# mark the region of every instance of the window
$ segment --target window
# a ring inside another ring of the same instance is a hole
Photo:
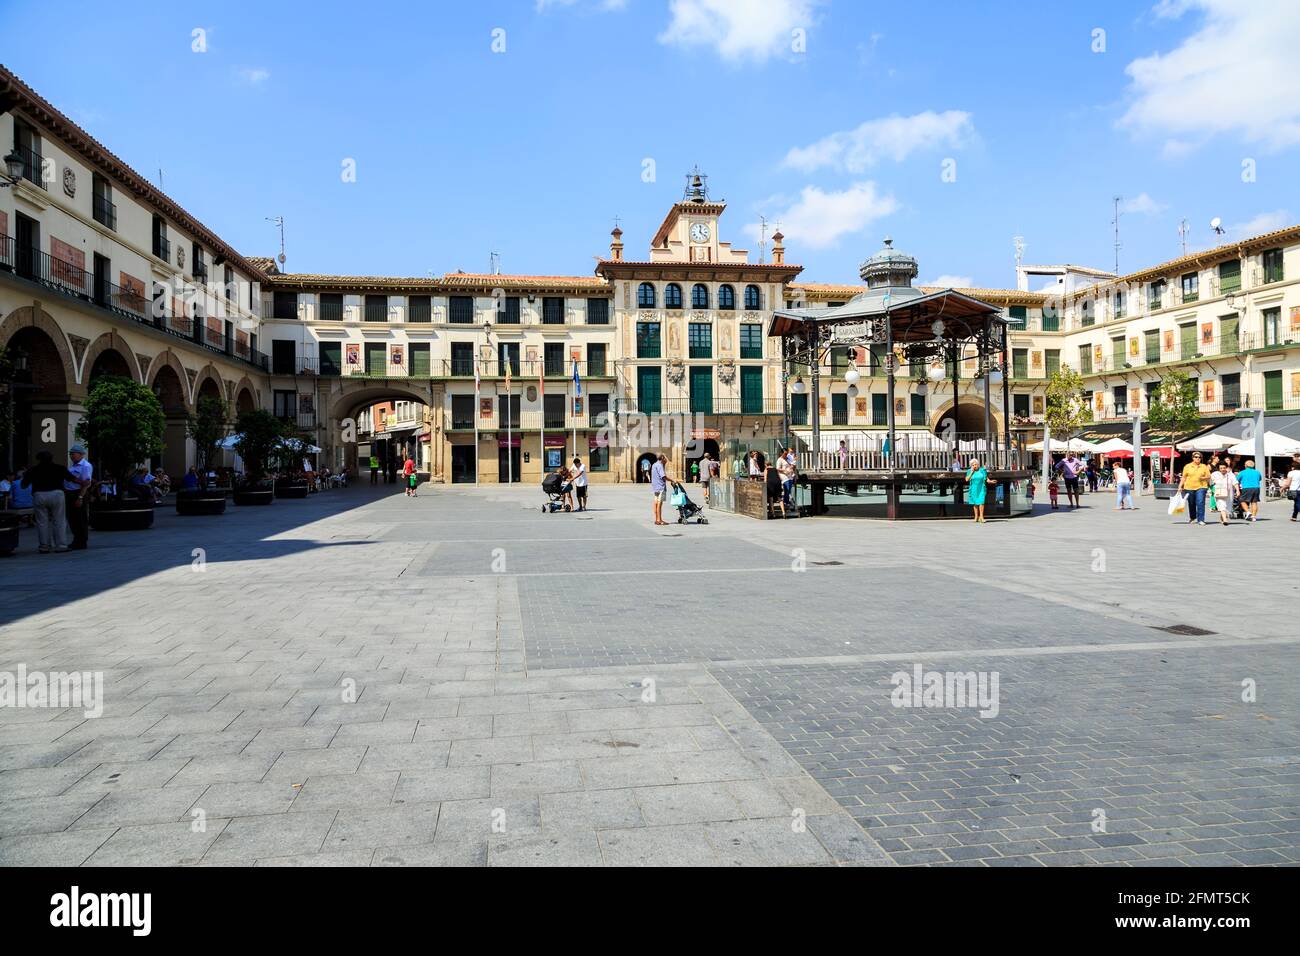
[[[1162,307],[1163,298],[1166,286],[1166,281],[1162,279],[1151,283],[1148,287],[1148,307],[1152,310],[1156,310]]]
[[[499,300],[500,306],[496,314],[496,321],[500,324],[521,324],[521,315],[520,296],[508,296],[503,299]]]
[[[1023,306],[1010,306],[1008,310],[1008,324],[1010,328],[1022,330],[1026,328],[1027,324],[1027,307]]]
[[[1112,370],[1119,371],[1127,366],[1125,338],[1122,336],[1112,338]]]
[[[587,325],[609,325],[609,300],[602,298],[588,298],[587,303]]]
[[[1223,374],[1221,380],[1222,406],[1224,410],[1236,409],[1241,406],[1240,373]]]
[[[1234,315],[1220,317],[1220,354],[1229,354],[1236,353],[1240,349],[1239,332],[1239,318]]]
[[[1012,362],[1013,368],[1012,377],[1015,379],[1024,379],[1028,378],[1028,349],[1014,349],[1012,353]]]
[[[562,394],[547,394],[543,396],[544,428],[551,430],[561,430],[565,428],[565,410],[567,402],[567,395]]]
[[[718,308],[721,310],[734,310],[735,306],[735,294],[734,289],[731,285],[723,284],[718,291]]]
[[[472,297],[464,296],[450,296],[448,302],[448,319],[451,324],[472,324],[474,319],[474,301]]]
[[[591,377],[604,377],[607,373],[606,361],[607,357],[607,345],[603,343],[587,343],[587,365],[586,376]]]
[[[225,265],[223,273],[223,283],[225,294],[225,298],[229,301],[233,301],[234,295],[235,277],[232,269],[229,265]]]
[[[1194,357],[1198,353],[1197,330],[1195,322],[1179,325],[1180,337],[1180,358],[1186,360]]]
[[[691,300],[693,309],[705,309],[709,308],[709,294],[708,289],[703,283],[697,283],[692,287]]]
[[[1241,287],[1241,261],[1237,259],[1220,263],[1218,267],[1219,287],[1219,293],[1224,295],[1239,291]]]
[[[1262,310],[1262,317],[1264,336],[1264,345],[1273,346],[1280,344],[1280,307],[1276,307]]]
[[[429,323],[432,319],[432,313],[431,296],[425,295],[408,296],[407,321],[413,323]]]
[[[344,313],[343,295],[338,293],[320,293],[320,321],[342,322]]]
[[[1093,357],[1091,344],[1078,347],[1078,363],[1081,374],[1091,374],[1093,370]]]
[[[1264,403],[1265,409],[1271,411],[1281,410],[1283,406],[1283,370],[1272,370],[1264,372],[1264,386],[1265,390]]]
[[[152,250],[154,256],[165,261],[170,261],[170,245],[167,238],[167,229],[165,219],[155,214],[152,221]]]
[[[272,340],[272,373],[278,375],[292,375],[296,373],[296,346],[292,340]]]
[[[588,472],[609,472],[609,450],[607,446],[601,446],[598,445],[589,447]]]
[[[682,288],[677,283],[669,283],[665,288],[664,300],[666,309],[682,309]]]
[[[1092,326],[1095,322],[1094,302],[1089,299],[1084,299],[1080,305],[1080,322],[1081,326]]]
[[[587,396],[587,408],[590,426],[602,426],[607,422],[609,406],[609,395],[605,393],[593,393]]]
[[[643,309],[654,308],[656,304],[655,288],[650,282],[642,282],[638,288],[637,301],[638,307]]]
[[[847,426],[848,422],[848,396],[844,393],[832,393],[831,398],[832,426]]]
[[[388,300],[386,295],[365,295],[364,300],[364,318],[366,322],[388,322]]]
[[[910,424],[914,426],[924,426],[927,424],[926,401],[925,396],[914,394],[910,396]]]
[[[1125,294],[1123,290],[1116,290],[1113,295],[1113,317],[1117,319],[1126,317],[1126,305]]]
[[[661,373],[659,367],[638,367],[637,372],[637,408],[640,413],[649,414],[659,414],[661,407]]]
[[[498,374],[505,374],[507,367],[511,375],[516,376],[520,375],[520,343],[498,343]]]
[[[761,414],[763,409],[763,368],[759,366],[741,366],[740,371],[740,382],[741,414]]]
[[[1042,311],[1042,331],[1047,332],[1059,331],[1060,324],[1059,319],[1059,309],[1056,303],[1049,302],[1044,304]]]
[[[1190,303],[1199,300],[1199,275],[1195,272],[1191,273],[1185,274],[1181,277],[1181,283],[1182,299],[1183,303]]]
[[[517,430],[520,424],[521,395],[516,394],[507,396],[503,395],[497,398],[498,411],[499,428]]]
[[[746,285],[744,296],[744,308],[747,310],[756,310],[761,309],[761,295],[758,285]]]
[[[1112,387],[1112,398],[1114,409],[1114,417],[1123,417],[1127,415],[1127,391],[1126,386],[1121,385]]]
[[[879,426],[887,425],[888,421],[888,395],[881,393],[871,394],[871,410],[872,424]]]
[[[739,326],[740,338],[740,359],[761,359],[763,355],[763,331],[761,325],[753,323],[743,323]]]
[[[273,415],[283,420],[296,420],[297,414],[297,393],[293,390],[273,390]]]
[[[713,378],[711,366],[691,366],[689,380],[689,397],[691,413],[706,414],[712,414],[713,410],[712,396],[713,390]]]
[[[383,343],[366,343],[364,348],[365,354],[365,371],[368,376],[381,376],[385,375],[387,368],[386,354],[387,346]]]
[[[565,373],[565,343],[548,343],[544,343],[544,375],[554,377],[563,377]]]
[[[1160,361],[1160,335],[1159,330],[1146,330],[1144,333],[1144,349],[1145,361],[1149,364],[1158,364]]]
[[[112,190],[111,185],[107,178],[98,173],[94,173],[92,179],[92,211],[94,220],[112,230],[116,231],[116,208],[112,201]]]
[[[191,252],[191,274],[196,280],[201,282],[206,280],[208,275],[204,252],[203,248],[196,243],[192,243]]]
[[[409,359],[410,363],[409,374],[416,377],[430,377],[432,373],[431,364],[430,343],[409,343]]]
[[[274,291],[272,304],[273,310],[272,318],[277,319],[298,320],[298,296],[296,292]]]
[[[688,323],[688,352],[689,358],[696,359],[712,358],[712,326],[708,323]]]
[[[796,426],[808,426],[808,393],[795,393],[790,396],[790,424]]]
[[[1270,283],[1283,281],[1284,276],[1283,255],[1283,249],[1270,249],[1263,252],[1261,256],[1263,271],[1263,283]]]
[[[472,376],[474,372],[474,344],[469,342],[452,342],[451,347],[451,365],[450,374],[454,376]]]
[[[1030,395],[1025,393],[1015,393],[1012,395],[1013,407],[1013,415],[1018,418],[1030,418]]]
[[[476,411],[475,407],[476,403],[474,395],[452,395],[452,429],[461,429],[468,430],[474,428]]]
[[[874,344],[869,347],[868,371],[871,376],[883,376],[886,374],[885,369],[885,364],[887,353],[887,347],[882,344]]]
[[[565,299],[561,297],[543,297],[542,324],[565,324]]]
[[[320,369],[320,374],[332,376],[342,375],[342,343],[338,341],[323,341],[319,343]]]
[[[14,150],[22,160],[22,177],[46,190],[47,186],[43,181],[43,163],[39,136],[34,128],[15,117],[14,124]]]
[[[848,348],[834,348],[830,350],[831,372],[832,377],[842,378],[847,371],[851,363],[851,357],[856,358],[856,349]]]
[[[638,322],[637,327],[637,358],[661,358],[660,323],[656,322]]]

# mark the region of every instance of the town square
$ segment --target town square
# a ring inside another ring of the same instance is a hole
[[[345,4],[189,11],[148,4],[112,20],[69,15],[56,43],[42,7],[14,4],[0,82],[0,866],[35,903],[12,906],[48,927],[192,933],[178,894],[247,893],[247,919],[346,889],[366,912],[399,913],[392,868],[793,868],[864,869],[845,890],[878,889],[878,906],[949,897],[1007,918],[1102,928],[1252,929],[1281,909],[1270,874],[1300,864],[1300,663],[1294,559],[1300,539],[1300,213],[1293,187],[1300,93],[1291,64],[1300,11],[1224,0],[1103,0],[1045,8],[929,1],[913,11],[841,0],[497,0],[361,12]],[[150,50],[153,80],[119,69],[111,48]],[[262,873],[302,867],[291,884]]]

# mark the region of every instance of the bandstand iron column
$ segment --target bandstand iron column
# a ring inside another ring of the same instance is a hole
[[[884,313],[887,374],[888,430],[887,435],[888,453],[886,457],[890,475],[887,494],[887,515],[890,520],[897,520],[899,491],[896,473],[897,453],[895,427],[895,393],[896,363],[893,347],[892,325],[888,304]]]

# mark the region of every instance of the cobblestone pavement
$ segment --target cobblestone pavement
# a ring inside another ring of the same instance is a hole
[[[29,532],[18,555],[0,563],[0,673],[102,672],[103,716],[85,717],[82,707],[0,707],[0,864],[381,865],[464,864],[720,865],[1293,864],[1300,861],[1300,641],[1293,628],[1295,527],[1274,502],[1256,527],[1185,527],[1148,499],[1140,512],[1115,514],[1106,495],[1085,496],[1086,508],[1003,522],[757,521],[714,513],[708,526],[651,526],[648,495],[633,487],[595,487],[589,515],[542,515],[537,489],[426,488],[417,500],[367,486],[202,519],[163,513],[150,533],[94,536],[88,552],[39,557]],[[894,675],[915,670],[998,679],[993,706],[894,707]]]

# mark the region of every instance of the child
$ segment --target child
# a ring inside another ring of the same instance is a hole
[[[1048,490],[1052,510],[1058,510],[1058,501],[1059,485],[1057,480],[1054,478],[1048,483]]]
[[[1032,505],[1036,489],[1034,479],[1032,478],[1028,481],[1027,494],[1028,500],[1031,506]]]

